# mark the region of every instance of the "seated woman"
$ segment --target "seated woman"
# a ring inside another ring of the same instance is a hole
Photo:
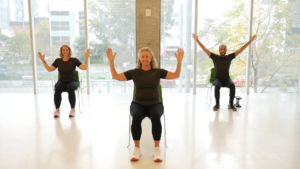
[[[39,52],[38,51],[38,56],[43,63],[44,66],[48,72],[53,72],[57,67],[60,77],[56,84],[55,85],[55,90],[54,99],[56,110],[54,114],[55,119],[56,118],[60,116],[60,110],[59,110],[62,98],[61,95],[63,91],[67,90],[67,91],[69,95],[69,101],[71,106],[71,110],[69,116],[70,117],[74,117],[75,115],[75,106],[76,100],[75,91],[78,87],[79,85],[77,81],[75,72],[76,66],[85,71],[88,67],[88,60],[90,55],[90,51],[89,49],[85,52],[86,60],[85,64],[82,64],[77,58],[73,58],[71,57],[72,53],[71,48],[67,45],[63,45],[60,49],[60,57],[62,58],[57,58],[51,66],[48,65],[45,60],[45,55],[43,55]]]
[[[162,127],[160,119],[164,112],[164,108],[159,96],[159,91],[160,79],[174,79],[180,76],[181,67],[181,63],[183,58],[184,52],[182,49],[178,49],[178,51],[175,55],[178,61],[177,68],[175,72],[169,72],[163,69],[157,68],[157,63],[154,57],[153,53],[150,48],[146,47],[140,49],[138,53],[137,68],[118,74],[115,69],[114,60],[117,53],[113,54],[112,49],[108,48],[106,52],[110,65],[112,75],[113,79],[121,81],[133,80],[136,90],[135,95],[130,107],[130,112],[133,118],[131,127],[133,139],[135,144],[135,147],[131,159],[133,161],[139,160],[140,152],[140,140],[142,131],[141,126],[142,121],[146,116],[151,120],[152,126],[152,133],[154,140],[155,144],[154,155],[154,161],[158,162],[162,161],[160,154],[159,142],[160,142],[162,130]]]

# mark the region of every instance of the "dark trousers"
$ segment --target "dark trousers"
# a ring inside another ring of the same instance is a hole
[[[56,108],[56,109],[60,108],[61,101],[62,99],[62,95],[61,97],[62,92],[66,90],[68,92],[70,105],[71,105],[71,108],[75,108],[76,98],[75,94],[75,90],[77,89],[79,85],[77,81],[72,81],[67,83],[60,81],[58,81],[55,85],[54,101]]]
[[[130,112],[133,119],[131,128],[133,139],[134,141],[140,140],[142,132],[142,128],[141,126],[142,120],[146,117],[147,117],[151,120],[152,126],[152,133],[154,140],[156,140],[157,141],[161,139],[162,127],[160,119],[163,114],[164,110],[163,104],[161,103],[156,104],[149,106],[145,106],[132,102],[130,108]]]
[[[233,102],[235,95],[235,85],[231,79],[215,79],[214,82],[215,90],[215,94],[216,104],[219,104],[220,94],[220,88],[222,87],[226,87],[230,89],[230,96],[229,103],[232,104],[233,104]]]

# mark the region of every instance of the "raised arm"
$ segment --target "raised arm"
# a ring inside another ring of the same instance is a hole
[[[54,71],[56,68],[53,66],[52,65],[50,66],[46,63],[45,58],[45,54],[43,55],[39,52],[38,51],[38,56],[43,63],[44,66],[47,71],[50,72]]]
[[[114,55],[111,48],[108,48],[106,52],[107,56],[108,59],[110,63],[110,67],[112,76],[113,79],[121,81],[127,81],[127,79],[125,75],[123,74],[125,73],[122,73],[118,74],[115,69],[114,63],[114,59],[116,55],[116,52]]]
[[[184,53],[183,49],[179,48],[177,54],[175,51],[175,55],[178,61],[176,70],[177,71],[173,72],[168,71],[168,72],[165,79],[175,79],[180,77],[181,67],[182,60],[184,55]]]
[[[206,50],[206,47],[198,40],[198,36],[194,34],[193,35],[194,40],[199,44],[199,45],[203,50],[203,52],[204,50],[209,57],[210,57],[211,53],[207,48]]]
[[[88,48],[85,53],[85,55],[86,59],[85,64],[82,64],[78,67],[82,70],[87,70],[88,66],[88,63],[90,62],[88,62],[90,54],[90,50]]]
[[[235,58],[237,56],[245,49],[255,40],[256,36],[257,35],[255,35],[251,37],[249,41],[250,42],[248,42],[237,51],[235,53]]]

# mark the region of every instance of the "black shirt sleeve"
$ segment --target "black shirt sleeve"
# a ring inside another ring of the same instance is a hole
[[[132,80],[134,76],[134,73],[135,69],[130,69],[132,70],[129,70],[125,72],[124,73],[125,76],[127,80]]]
[[[168,71],[164,69],[158,69],[160,78],[163,79],[165,79],[167,75]]]
[[[214,60],[219,56],[211,52],[210,58],[213,60]]]
[[[78,67],[82,64],[77,58],[74,58],[75,65]]]
[[[236,59],[235,58],[235,53],[232,53],[227,56],[231,59],[230,60]]]
[[[53,65],[56,69],[58,66],[58,59],[57,59],[52,63],[52,67]]]

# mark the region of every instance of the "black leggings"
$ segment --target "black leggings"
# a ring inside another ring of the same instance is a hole
[[[133,119],[131,128],[133,139],[134,141],[140,140],[142,132],[142,128],[141,126],[142,120],[146,117],[147,117],[151,120],[152,126],[152,133],[154,140],[156,140],[157,141],[161,139],[162,127],[160,119],[163,114],[164,108],[162,103],[155,104],[150,106],[145,106],[132,102],[130,108],[130,112]]]
[[[77,81],[73,81],[66,83],[61,81],[57,81],[57,83],[55,85],[54,101],[56,108],[56,109],[60,108],[61,101],[62,99],[61,95],[66,89],[67,91],[69,96],[69,100],[71,107],[71,108],[75,108],[76,98],[75,94],[75,90],[77,89],[79,85]]]
[[[214,82],[215,90],[215,94],[216,104],[219,104],[220,94],[220,88],[222,87],[226,87],[230,89],[230,98],[229,103],[232,104],[233,104],[233,102],[235,95],[235,85],[232,81],[231,79],[215,79]]]

